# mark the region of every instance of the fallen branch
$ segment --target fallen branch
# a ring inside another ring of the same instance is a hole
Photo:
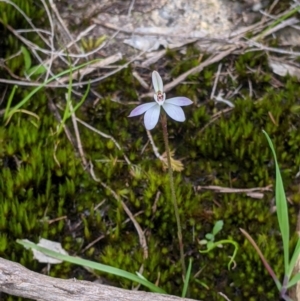
[[[17,263],[0,258],[0,291],[8,294],[40,301],[114,301],[154,301],[194,301],[191,299],[185,299],[174,296],[151,293],[140,291],[132,291],[118,288],[106,285],[73,279],[65,280],[43,275],[29,270]]]

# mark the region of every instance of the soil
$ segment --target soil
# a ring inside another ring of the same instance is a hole
[[[57,3],[58,10],[66,26],[73,36],[77,36],[91,24],[98,24],[87,35],[96,39],[102,36],[107,36],[109,41],[105,48],[103,55],[110,54],[115,51],[119,51],[126,57],[137,52],[136,49],[149,52],[164,47],[173,47],[196,40],[199,47],[212,52],[220,45],[212,42],[229,38],[233,32],[252,23],[262,16],[257,10],[267,4],[255,0],[238,2],[227,0],[211,0],[205,1],[183,0],[170,1],[164,0],[147,1],[143,0],[119,0],[109,1],[83,0],[79,1],[69,0],[64,0]],[[66,39],[66,35],[61,27],[60,34]]]

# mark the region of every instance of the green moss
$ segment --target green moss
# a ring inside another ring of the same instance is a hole
[[[82,166],[79,156],[63,133],[59,136],[53,134],[58,124],[48,108],[45,90],[36,94],[23,108],[38,114],[39,120],[20,112],[15,114],[7,125],[2,123],[0,127],[1,148],[0,153],[0,256],[20,262],[31,269],[40,271],[42,265],[33,260],[31,254],[15,243],[15,238],[26,238],[36,241],[41,237],[61,242],[63,246],[69,253],[115,266],[134,273],[143,265],[145,277],[173,294],[180,295],[182,286],[181,268],[179,260],[176,221],[170,195],[168,174],[163,171],[161,162],[154,155],[142,122],[142,118],[128,119],[128,114],[132,106],[127,106],[128,101],[137,101],[139,94],[145,92],[132,75],[132,66],[104,80],[96,89],[102,97],[95,105],[88,100],[77,115],[102,133],[112,136],[120,145],[121,151],[111,139],[97,134],[79,124],[79,130],[86,159],[92,162],[95,176],[109,187],[126,203],[144,232],[147,240],[149,257],[144,259],[136,230],[112,192],[93,180]],[[293,78],[280,78],[281,85],[275,90],[269,80],[275,76],[270,73],[265,53],[259,52],[249,52],[224,59],[225,67],[234,61],[234,77],[225,74],[218,84],[217,90],[234,91],[240,86],[239,92],[230,99],[235,105],[233,110],[220,112],[226,107],[209,99],[214,82],[218,64],[214,64],[199,73],[189,76],[185,82],[168,93],[168,97],[179,95],[190,97],[194,102],[193,106],[184,108],[187,119],[185,123],[177,123],[169,119],[168,123],[171,148],[176,150],[176,158],[181,158],[185,168],[183,172],[175,174],[175,185],[182,223],[186,256],[194,259],[190,288],[192,299],[219,300],[218,291],[222,292],[231,300],[273,300],[278,297],[275,286],[252,247],[240,233],[239,228],[245,228],[253,236],[278,275],[282,276],[281,241],[275,214],[271,214],[273,192],[265,192],[262,200],[253,199],[244,193],[224,194],[209,190],[198,190],[197,186],[215,185],[236,188],[264,187],[274,183],[274,166],[269,148],[261,130],[265,129],[274,140],[285,186],[290,199],[296,204],[300,202],[296,177],[300,163],[299,146],[299,112],[298,107],[299,83]],[[163,66],[162,73],[168,81],[195,67],[206,57],[190,45],[185,54],[168,49],[167,56],[152,69]],[[219,236],[236,240],[240,247],[236,261],[236,270],[227,271],[228,257],[232,255],[232,246],[226,245],[207,254],[200,254],[198,241],[211,231],[215,221],[224,219],[224,227]],[[75,276],[82,278],[94,276],[79,273],[75,266],[64,263],[52,267],[50,274],[56,277],[69,278]],[[160,153],[164,152],[161,130],[158,125],[151,133]],[[131,288],[132,282],[112,276],[100,274],[117,285],[126,288]],[[10,61],[10,68],[22,75],[23,57]],[[9,35],[6,40],[12,55],[21,44]],[[14,104],[30,92],[30,88],[18,89]],[[290,206],[291,226],[295,226],[297,213],[295,207]],[[55,100],[63,105],[62,90],[57,90],[58,96]],[[296,242],[296,234],[291,240],[291,248]],[[67,125],[73,133],[72,123],[69,119]],[[30,17],[36,10],[34,4],[31,12],[27,12]],[[124,154],[128,157],[133,165],[125,161]],[[253,90],[252,97],[249,92],[249,82]],[[93,242],[103,235],[103,239]],[[83,251],[92,242],[92,246]]]
[[[0,18],[4,24],[3,35],[1,36],[5,37],[5,48],[6,52],[5,57],[8,57],[16,53],[20,53],[18,56],[6,61],[7,66],[11,69],[12,72],[23,73],[25,64],[23,55],[19,52],[20,48],[20,42],[15,37],[12,32],[5,29],[5,25],[8,24],[12,29],[27,28],[30,26],[23,16],[20,11],[26,14],[29,20],[37,26],[40,24],[40,20],[45,20],[44,18],[45,12],[38,6],[36,1],[31,0],[25,1],[20,0],[16,0],[12,2],[14,5],[3,2],[0,3]],[[25,33],[24,32],[23,37],[35,43],[39,46],[43,45],[44,42],[39,38],[37,38],[36,34],[31,31],[29,31]],[[14,7],[19,7],[20,10],[18,10]]]

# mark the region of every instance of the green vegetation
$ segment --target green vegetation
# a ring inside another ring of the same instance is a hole
[[[284,300],[288,301],[292,301],[287,292],[287,290],[295,285],[299,282],[300,277],[300,273],[296,270],[294,270],[297,264],[300,252],[300,241],[299,237],[296,246],[290,258],[290,254],[289,246],[290,240],[290,230],[288,210],[287,202],[284,188],[275,150],[271,140],[267,133],[264,130],[264,133],[268,141],[270,147],[272,151],[275,163],[276,176],[275,193],[275,199],[277,211],[277,217],[280,231],[282,238],[283,256],[284,262],[284,266],[281,268],[284,270],[284,274],[282,282],[280,281],[270,265],[268,263],[263,253],[260,249],[256,243],[248,233],[244,229],[240,229],[247,238],[251,243],[260,257],[266,269],[270,275],[273,279],[280,293],[280,297]]]
[[[172,203],[168,175],[163,169],[161,161],[156,158],[150,145],[141,119],[129,120],[127,116],[133,107],[128,102],[137,101],[140,94],[147,92],[132,75],[133,67],[129,66],[93,87],[102,97],[95,103],[92,93],[76,112],[76,116],[107,136],[101,136],[78,122],[80,137],[87,162],[92,162],[96,181],[83,166],[76,144],[69,141],[64,131],[56,133],[60,124],[48,104],[52,99],[62,117],[66,107],[65,95],[69,88],[41,88],[22,104],[22,109],[35,114],[31,115],[23,111],[15,112],[8,121],[0,121],[0,256],[17,262],[39,273],[45,265],[33,260],[31,253],[16,243],[16,239],[25,238],[35,242],[41,237],[60,242],[70,254],[125,270],[134,274],[143,264],[143,277],[169,293],[181,295],[183,284],[178,245],[176,220]],[[283,278],[283,258],[279,256],[282,244],[275,215],[272,211],[274,193],[271,189],[263,191],[264,198],[256,199],[246,193],[220,193],[214,190],[196,188],[211,185],[242,189],[268,186],[274,183],[275,175],[272,153],[261,130],[266,131],[273,140],[287,197],[292,203],[289,208],[292,250],[297,242],[296,228],[297,207],[300,202],[299,189],[296,176],[300,165],[300,122],[298,98],[300,91],[298,80],[291,77],[279,78],[269,70],[267,54],[262,51],[229,56],[222,61],[224,73],[216,87],[226,93],[238,90],[229,100],[236,106],[229,111],[225,104],[209,99],[219,63],[212,64],[199,73],[188,76],[186,84],[179,85],[167,93],[168,97],[183,95],[193,100],[195,104],[185,109],[186,123],[168,122],[170,148],[175,150],[175,158],[181,158],[185,169],[180,173],[174,173],[176,194],[182,226],[186,260],[193,258],[189,289],[190,297],[199,300],[224,300],[217,292],[223,292],[231,301],[248,300],[273,300],[279,297],[276,287],[257,254],[238,228],[244,228],[254,239],[279,279]],[[5,33],[5,59],[20,51],[19,55],[6,61],[7,68],[21,76],[38,63],[33,56],[28,60],[28,49],[5,28],[5,24],[26,28],[28,24],[12,6],[0,1],[0,17]],[[198,65],[201,52],[189,45],[186,54],[169,50],[166,57],[150,68],[157,70],[174,78]],[[130,280],[98,272],[94,275],[69,263],[65,262],[51,267],[50,275],[55,277],[92,279],[99,275],[121,287],[130,289],[133,285]],[[233,252],[231,244],[224,244],[222,249],[217,248],[205,254],[198,253],[206,249],[198,243],[209,233],[213,233],[214,224],[223,219],[224,225],[217,238],[231,240],[239,243],[239,250],[235,258],[235,269],[228,270],[227,265]],[[14,1],[36,25],[46,14],[32,1]],[[136,230],[123,208],[121,201],[126,204],[145,233],[149,255],[146,259]],[[21,86],[15,91],[10,108],[17,105],[36,88]],[[160,127],[156,127],[151,133],[161,154],[165,151]],[[0,109],[6,109],[12,86],[0,92],[5,96]],[[45,43],[31,31],[26,37],[39,45]],[[71,118],[65,118],[65,124],[75,137]],[[81,98],[72,93],[70,97],[74,108]],[[231,66],[235,76],[231,76],[224,71]],[[86,247],[100,236],[104,237],[88,247]],[[56,74],[66,71],[68,67],[58,70]],[[0,67],[8,79],[12,78]],[[250,96],[249,82],[253,90]],[[16,300],[12,296],[5,300]],[[87,92],[86,85],[81,92]]]

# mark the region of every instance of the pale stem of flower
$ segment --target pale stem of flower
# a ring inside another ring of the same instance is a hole
[[[186,267],[184,257],[184,249],[182,235],[182,231],[180,217],[178,207],[175,190],[174,183],[173,170],[171,164],[171,158],[168,140],[167,121],[166,115],[165,112],[162,112],[161,120],[162,124],[164,141],[166,150],[168,166],[169,177],[170,181],[171,191],[172,200],[174,208],[177,225],[177,232],[179,244],[180,254],[180,258],[182,269],[184,281],[185,281],[186,271]]]

